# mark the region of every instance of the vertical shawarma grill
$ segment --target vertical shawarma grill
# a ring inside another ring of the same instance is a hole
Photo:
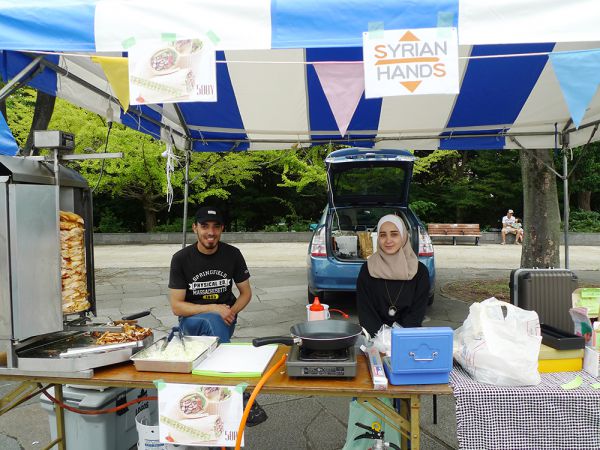
[[[85,312],[64,316],[62,308],[60,229],[59,224],[59,210],[74,212],[83,218],[85,223],[84,241],[87,290],[90,307],[87,312],[96,315],[93,250],[93,220],[92,195],[86,180],[72,169],[49,162],[19,157],[0,156],[0,268],[0,352],[5,352],[7,357],[7,369],[18,368],[17,350],[22,343],[34,340],[38,337],[64,331],[66,324],[75,319],[84,318]]]

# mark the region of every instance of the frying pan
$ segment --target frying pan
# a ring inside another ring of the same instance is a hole
[[[276,336],[253,339],[252,343],[255,347],[274,343],[278,343],[290,346],[296,344],[308,349],[317,350],[336,350],[346,348],[353,345],[361,333],[362,329],[360,325],[351,322],[339,320],[321,320],[306,322],[294,325],[290,329],[291,336]]]

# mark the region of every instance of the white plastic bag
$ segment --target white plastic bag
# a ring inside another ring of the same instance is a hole
[[[538,370],[538,359],[541,342],[539,319],[536,312],[524,310],[509,303],[500,301],[493,297],[478,303],[472,304],[467,319],[454,333],[453,355],[457,362],[477,381],[495,385],[522,386],[539,384],[541,380]]]
[[[377,333],[372,339],[373,345],[377,348],[380,353],[383,353],[390,357],[391,353],[391,337],[393,328],[403,328],[395,322],[394,322],[392,327],[385,324],[383,324]]]

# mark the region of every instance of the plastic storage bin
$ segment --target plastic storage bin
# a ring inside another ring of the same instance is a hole
[[[136,445],[138,438],[135,420],[137,413],[148,408],[156,408],[156,402],[143,401],[132,405],[125,409],[112,413],[96,415],[83,415],[64,410],[66,445],[66,450],[127,450]],[[95,389],[83,389],[66,386],[63,390],[64,402],[70,406],[85,410],[98,410],[112,408],[130,401],[136,398],[151,395],[156,395],[156,391],[149,390],[117,388],[107,388],[102,391]],[[55,413],[54,404],[42,393],[41,398],[41,407],[48,412],[52,440],[57,437]],[[48,392],[54,397],[54,391],[52,387]]]
[[[384,367],[390,383],[394,385],[411,385],[448,383],[449,379],[449,374],[452,368],[453,330],[448,327],[424,327],[420,328],[396,328],[392,329],[391,350],[391,357],[384,360]]]

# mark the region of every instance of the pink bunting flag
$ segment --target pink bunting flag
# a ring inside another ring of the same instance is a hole
[[[362,63],[315,62],[313,64],[318,77],[333,114],[341,136],[345,136],[347,130],[364,90],[364,71]]]

